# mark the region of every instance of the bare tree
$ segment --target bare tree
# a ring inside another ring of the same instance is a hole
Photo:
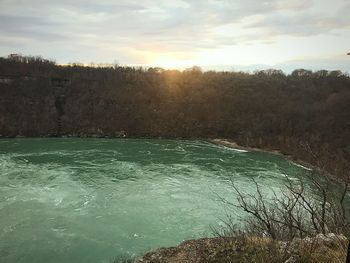
[[[302,238],[319,234],[326,234],[331,233],[347,235],[350,228],[350,224],[345,204],[346,195],[350,192],[349,183],[343,183],[339,192],[339,187],[326,176],[320,176],[319,171],[312,171],[302,176],[302,179],[296,182],[285,175],[286,181],[283,187],[278,192],[271,190],[274,196],[268,197],[263,194],[262,190],[259,184],[252,178],[252,182],[255,186],[255,193],[245,193],[239,189],[232,179],[231,182],[232,187],[237,197],[237,203],[231,202],[224,198],[220,197],[220,200],[227,206],[242,209],[248,216],[243,218],[246,232],[256,235],[266,235],[274,239],[279,239],[290,240],[296,237]],[[225,222],[225,227],[234,232],[235,228],[231,219]]]

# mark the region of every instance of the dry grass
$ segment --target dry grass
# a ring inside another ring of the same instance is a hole
[[[328,239],[320,236],[312,238],[296,239],[290,242],[279,241],[268,238],[242,235],[234,237],[223,237],[194,240],[187,241],[174,248],[166,248],[147,253],[139,262],[148,263],[171,263],[175,262],[188,263],[317,263],[344,263],[347,251],[347,241],[345,237]]]
[[[239,257],[239,261],[232,261],[235,262],[239,262],[246,263],[250,262],[255,263],[279,263],[283,262],[294,263],[344,263],[346,258],[347,250],[347,241],[343,238],[336,238],[329,242],[323,241],[319,238],[296,239],[290,242],[282,242],[266,238],[248,237],[241,236],[243,237],[239,237],[242,248],[240,252],[235,257]]]

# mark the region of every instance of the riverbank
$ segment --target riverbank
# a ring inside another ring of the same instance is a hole
[[[289,161],[295,165],[299,166],[307,170],[313,170],[317,169],[317,167],[311,164],[301,160],[291,155],[285,154],[280,151],[281,150],[273,149],[264,149],[240,145],[234,141],[229,139],[218,138],[216,139],[208,139],[207,141],[214,144],[227,147],[229,148],[247,151],[260,152],[262,152],[281,156]]]
[[[173,263],[177,262],[186,263],[215,263],[222,262],[245,263],[251,262],[272,263],[283,263],[301,262],[308,263],[314,262],[327,263],[331,262],[338,263],[345,262],[347,250],[347,238],[341,235],[336,235],[332,234],[324,235],[319,234],[315,237],[302,239],[296,238],[291,241],[278,241],[266,238],[247,236],[225,237],[204,238],[196,240],[189,240],[182,243],[175,247],[163,248],[153,251],[147,253],[136,261],[136,263]]]

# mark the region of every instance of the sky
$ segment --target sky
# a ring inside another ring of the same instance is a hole
[[[257,69],[272,68],[281,69],[287,72],[297,68],[339,70],[350,72],[350,56],[345,55],[350,51],[350,0],[344,0],[230,0],[72,0],[0,0],[0,56],[6,56],[11,53],[20,53],[26,55],[38,55],[53,59],[62,64],[76,62],[87,64],[92,63],[117,63],[123,65],[159,66],[165,68],[186,68],[196,65],[208,70],[239,70],[252,71]]]

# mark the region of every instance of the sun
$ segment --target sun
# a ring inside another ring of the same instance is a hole
[[[173,54],[169,53],[171,54],[154,54],[150,60],[150,65],[153,66],[169,69],[182,69],[190,67],[194,65],[195,65],[195,61],[186,57],[184,57],[178,54]]]

